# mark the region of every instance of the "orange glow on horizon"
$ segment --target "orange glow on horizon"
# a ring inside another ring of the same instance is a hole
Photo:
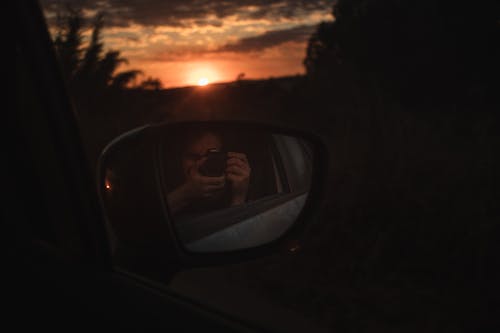
[[[252,55],[242,54],[235,58],[219,55],[219,59],[206,59],[200,60],[195,58],[171,61],[163,61],[159,60],[153,61],[137,60],[129,65],[132,68],[140,68],[146,73],[161,80],[165,89],[169,88],[189,86],[199,86],[199,82],[202,77],[207,79],[207,85],[234,81],[240,73],[245,73],[245,79],[264,79],[289,75],[304,74],[304,68],[301,62],[302,52],[302,48],[298,48],[297,53],[292,57],[284,59],[280,57],[272,57],[263,62],[261,58]]]

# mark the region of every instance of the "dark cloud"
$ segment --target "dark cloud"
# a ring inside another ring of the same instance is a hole
[[[220,26],[221,20],[231,15],[237,14],[240,18],[276,20],[282,18],[300,17],[314,11],[323,10],[327,11],[331,9],[334,0],[236,0],[232,1],[226,0],[132,0],[72,0],[67,2],[76,7],[91,10],[105,10],[108,14],[107,25],[122,26],[133,23],[149,26],[187,26],[191,20],[195,24]],[[63,0],[41,0],[42,6],[47,10],[54,10],[59,5],[66,2]],[[206,20],[210,16],[214,16],[217,20]],[[250,6],[254,9],[249,10]]]
[[[259,51],[288,42],[302,42],[307,40],[316,27],[315,25],[303,25],[288,29],[268,31],[263,34],[256,36],[244,38],[234,43],[225,45],[217,50],[217,52],[248,52]]]

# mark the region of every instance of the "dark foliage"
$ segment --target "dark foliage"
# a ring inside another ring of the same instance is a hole
[[[128,61],[124,58],[120,57],[120,52],[111,50],[103,54],[103,50],[104,46],[101,39],[101,34],[104,23],[104,13],[97,13],[92,23],[92,33],[88,45],[84,48],[83,31],[86,27],[86,23],[81,11],[68,6],[64,12],[58,14],[59,20],[59,25],[54,42],[56,51],[60,59],[63,73],[74,96],[80,96],[85,95],[85,97],[94,96],[107,90],[114,87],[123,88],[133,81],[140,72],[137,70],[132,70],[120,73],[116,73],[118,66]]]
[[[490,103],[495,96],[494,82],[498,72],[497,61],[500,49],[499,5],[492,1],[483,2],[479,5],[466,5],[447,0],[433,1],[357,0],[338,0],[333,10],[335,21],[322,23],[310,39],[304,64],[310,78],[331,81],[332,85],[337,81],[344,82],[345,77],[354,77],[356,88],[363,98],[372,97],[370,92],[376,91],[377,97],[395,99],[406,105],[426,105],[433,103],[478,105],[476,103]]]
[[[282,257],[270,260],[265,267],[246,269],[274,298],[322,320],[329,329],[343,331],[440,331],[472,332],[485,329],[495,322],[494,308],[499,306],[500,290],[496,284],[499,268],[500,214],[496,200],[500,175],[499,103],[497,78],[500,41],[499,6],[493,2],[466,5],[446,1],[408,2],[389,0],[338,0],[333,10],[336,20],[322,23],[310,38],[304,62],[308,78],[298,84],[284,103],[283,111],[289,122],[319,132],[327,141],[331,156],[330,173],[325,209],[306,237],[303,253],[285,263]]]

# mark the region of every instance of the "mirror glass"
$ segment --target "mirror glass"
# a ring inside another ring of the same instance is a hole
[[[313,152],[312,146],[302,138],[262,130],[235,128],[231,129],[211,128],[185,128],[172,131],[165,135],[159,147],[160,176],[166,205],[179,239],[187,250],[193,252],[222,252],[250,248],[266,244],[280,237],[292,226],[304,206],[311,185]]]

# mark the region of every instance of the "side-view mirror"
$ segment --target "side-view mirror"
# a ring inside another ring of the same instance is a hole
[[[98,191],[106,213],[114,255],[123,259],[144,262],[153,261],[170,250],[169,258],[176,257],[184,263],[201,264],[216,261],[239,260],[272,252],[272,248],[281,247],[293,240],[294,250],[306,223],[316,211],[325,174],[326,151],[321,141],[316,136],[302,132],[265,125],[236,122],[190,122],[145,126],[126,133],[110,143],[103,152],[99,161]]]

